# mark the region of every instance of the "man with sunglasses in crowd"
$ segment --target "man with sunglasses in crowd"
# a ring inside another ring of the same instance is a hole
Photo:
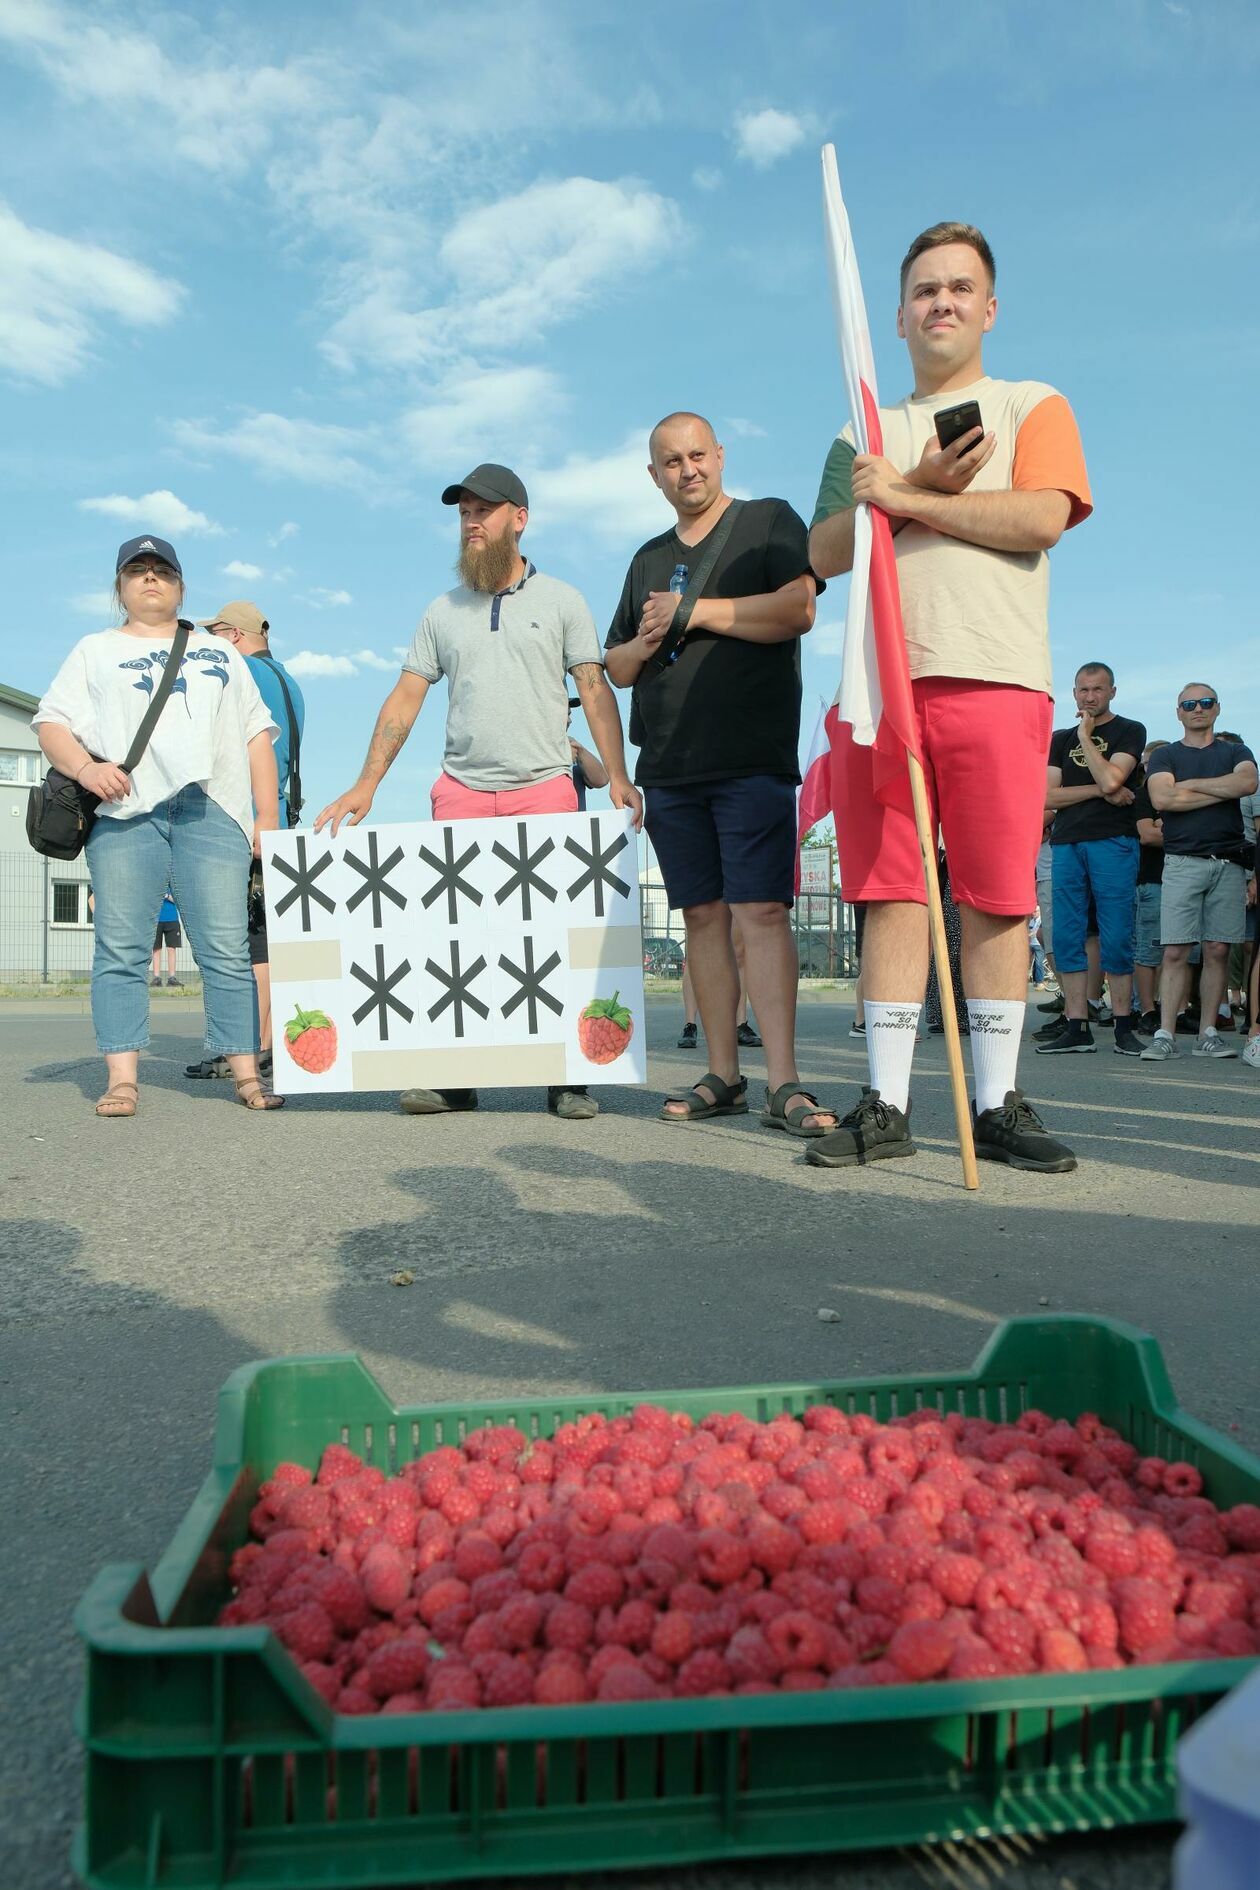
[[[1151,803],[1162,820],[1164,856],[1160,919],[1163,962],[1160,991],[1161,1026],[1141,1058],[1159,1062],[1177,1055],[1176,1022],[1185,984],[1185,967],[1192,945],[1201,942],[1200,1027],[1193,1054],[1220,1059],[1238,1055],[1220,1036],[1216,1020],[1226,984],[1229,949],[1245,937],[1247,879],[1241,799],[1258,790],[1255,756],[1244,743],[1217,738],[1213,730],[1221,709],[1216,690],[1200,682],[1182,688],[1176,708],[1183,731],[1180,741],[1163,746],[1149,757],[1148,781]]]

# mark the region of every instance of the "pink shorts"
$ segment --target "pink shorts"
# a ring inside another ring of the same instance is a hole
[[[465,786],[443,772],[432,787],[430,796],[433,819],[437,821],[553,813],[570,813],[578,811],[577,794],[571,775],[564,773],[524,788],[500,792],[475,791]]]
[[[1036,909],[1035,864],[1041,839],[1053,705],[1046,694],[1016,686],[931,676],[912,682],[934,829],[938,826],[949,866],[950,889],[955,902],[1000,916],[1025,916]],[[832,772],[843,895],[847,902],[927,902],[923,871],[914,820],[905,810],[877,801],[874,790],[874,749],[857,746],[845,729],[833,747]]]

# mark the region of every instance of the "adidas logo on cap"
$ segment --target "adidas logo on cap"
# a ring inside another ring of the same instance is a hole
[[[136,548],[140,551],[155,551],[156,549],[152,541],[148,539],[143,539]]]

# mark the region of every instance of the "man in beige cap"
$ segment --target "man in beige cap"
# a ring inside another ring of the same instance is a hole
[[[280,795],[280,828],[296,826],[301,811],[300,746],[306,708],[300,687],[270,651],[268,622],[257,605],[244,599],[226,603],[212,619],[202,620],[201,626],[233,643],[247,663],[265,703],[279,729],[275,749]],[[249,906],[249,946],[258,995],[262,1075],[269,1078],[272,1071],[272,1028],[267,933],[261,897],[252,884]],[[229,1074],[218,1066],[224,1059],[210,1059],[188,1068],[187,1074],[199,1076]]]

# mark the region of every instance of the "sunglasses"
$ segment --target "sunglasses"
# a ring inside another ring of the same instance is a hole
[[[1182,712],[1189,712],[1196,709],[1207,710],[1217,705],[1217,699],[1213,695],[1204,697],[1184,699],[1177,705]]]

